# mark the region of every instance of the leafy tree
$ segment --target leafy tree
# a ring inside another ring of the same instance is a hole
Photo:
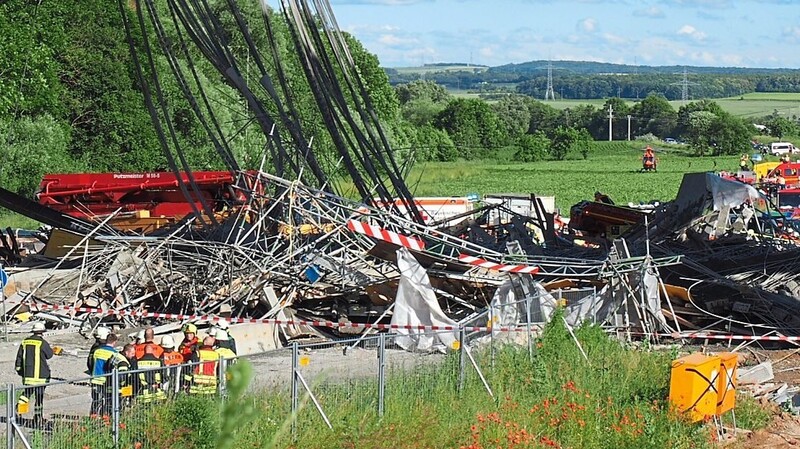
[[[743,120],[724,111],[722,114],[717,115],[710,130],[712,138],[716,144],[717,154],[737,154],[749,151],[750,147],[750,141],[756,129]]]
[[[798,127],[797,123],[787,118],[778,116],[774,116],[768,120],[765,124],[769,130],[771,136],[779,138],[783,138],[785,136],[798,136]]]
[[[592,117],[592,123],[588,130],[595,139],[607,139],[608,135],[609,123],[608,117],[609,113],[609,108],[612,108],[614,118],[612,122],[612,138],[615,140],[625,140],[627,137],[627,116],[631,109],[625,101],[616,97],[607,99],[602,108],[595,111]]]
[[[420,150],[424,149],[425,160],[438,161],[453,161],[457,159],[459,155],[457,148],[448,134],[444,131],[429,125],[419,128],[418,133],[418,141],[420,146]]]
[[[675,134],[682,137],[686,136],[688,137],[690,122],[690,114],[693,112],[702,111],[706,111],[711,113],[717,115],[723,112],[722,108],[714,101],[703,99],[704,100],[695,101],[682,106],[679,108],[678,113],[677,125],[675,130]]]
[[[640,135],[648,133],[652,133],[662,138],[671,135],[677,124],[677,115],[674,109],[667,99],[661,95],[650,95],[632,107],[631,112],[635,119],[632,132],[636,135]]]
[[[442,104],[446,104],[452,97],[442,85],[430,80],[418,80],[395,86],[395,92],[401,105],[404,105],[409,102],[417,100],[428,100],[433,103]]]
[[[575,128],[559,126],[556,130],[551,140],[550,149],[550,153],[553,158],[557,160],[564,160],[571,149],[582,144],[586,145],[591,138],[585,130],[578,131]],[[585,157],[589,154],[587,153],[584,157]]]
[[[64,92],[64,87],[59,80],[60,65],[55,57],[56,50],[62,46],[65,39],[62,21],[71,14],[69,2],[39,2],[35,5],[26,0],[10,0],[0,2],[0,61],[0,117],[31,115],[47,113],[57,118],[65,111],[59,99]]]
[[[477,99],[466,99],[460,98],[450,101],[447,106],[435,119],[434,126],[447,132],[455,144],[461,151],[463,156],[469,160],[488,150],[498,148],[504,144],[506,137],[498,118],[490,106],[484,101]]]
[[[31,199],[38,186],[40,181],[45,173],[62,172],[69,172],[78,168],[69,156],[67,149],[69,141],[69,128],[49,116],[44,115],[36,119],[26,117],[16,120],[0,119],[0,145],[3,149],[3,162],[0,166],[0,186]]]
[[[517,152],[514,155],[514,160],[520,162],[526,162],[524,163],[534,162],[545,159],[547,157],[551,142],[543,132],[540,131],[533,134],[525,134],[518,137],[516,143],[519,148]]]
[[[597,108],[590,104],[586,104],[582,105],[578,105],[574,107],[565,109],[562,113],[562,117],[559,121],[559,123],[566,123],[566,126],[572,127],[578,129],[590,129],[597,111]]]
[[[711,149],[713,155],[730,154],[736,154],[749,148],[749,142],[754,130],[742,120],[722,111],[718,115],[709,111],[702,110],[689,113],[689,124],[687,137],[696,154],[703,155]]]
[[[528,107],[530,114],[530,121],[528,129],[528,133],[535,133],[540,130],[551,137],[559,125],[565,123],[561,113],[550,105],[540,101],[533,100],[528,102]]]
[[[505,132],[509,139],[515,139],[528,132],[531,116],[528,104],[533,102],[527,97],[516,95],[508,95],[492,105],[492,107],[496,113]]]
[[[690,146],[698,155],[703,155],[712,148],[712,142],[710,133],[713,123],[716,118],[715,114],[711,112],[703,110],[688,112],[688,122],[687,131],[684,136],[687,139]]]
[[[343,34],[359,75],[364,83],[371,102],[380,118],[384,120],[394,120],[397,116],[399,112],[399,103],[394,91],[388,81],[388,76],[384,70],[380,67],[380,63],[376,55],[366,50],[361,43],[350,34],[345,32]]]

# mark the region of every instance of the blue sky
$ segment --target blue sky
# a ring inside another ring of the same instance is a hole
[[[426,0],[331,0],[334,12],[341,28],[354,34],[387,67],[404,67],[436,62],[470,62],[492,66],[536,60],[582,60],[647,65],[770,67],[800,68],[800,0]]]

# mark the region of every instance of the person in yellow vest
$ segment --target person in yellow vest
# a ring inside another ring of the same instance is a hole
[[[163,359],[156,354],[155,343],[144,347],[145,352],[142,356],[135,359],[135,370],[148,370],[138,372],[137,387],[137,393],[138,401],[142,403],[149,403],[166,399],[166,396],[162,388],[164,376],[163,369],[165,365]]]
[[[106,373],[111,375],[115,369],[119,375],[118,380],[120,407],[124,407],[130,404],[132,397],[133,383],[132,374],[126,373],[134,367],[131,361],[135,362],[135,349],[133,344],[128,344],[123,347],[122,352],[115,352],[105,365]],[[105,385],[104,414],[109,414],[113,411],[111,409],[114,392],[112,378],[108,377]],[[131,394],[126,393],[126,387],[131,387],[127,389]]]
[[[43,409],[44,391],[51,375],[50,369],[47,360],[53,357],[53,351],[49,344],[42,335],[45,331],[45,326],[43,322],[37,322],[33,324],[32,335],[22,341],[17,353],[15,366],[16,372],[22,377],[24,386],[33,386],[33,388],[26,388],[23,395],[19,399],[18,406],[27,404],[31,395],[35,401],[34,412],[34,420],[43,421]]]
[[[214,338],[207,335],[204,339],[201,346],[193,353],[190,360],[193,364],[190,369],[190,373],[186,374],[185,379],[189,384],[189,393],[199,395],[212,395],[217,392],[218,368],[221,357],[219,353],[214,350]]]
[[[118,338],[116,334],[111,333],[107,337],[105,343],[96,349],[92,355],[91,386],[91,396],[90,415],[99,415],[107,412],[112,404],[105,404],[106,396],[106,384],[110,382],[108,374],[112,371],[109,361],[118,353],[114,346],[117,342]]]
[[[217,329],[215,337],[215,351],[220,354],[221,358],[225,359],[229,365],[235,362],[237,355],[227,344],[229,336],[227,331],[222,329]]]

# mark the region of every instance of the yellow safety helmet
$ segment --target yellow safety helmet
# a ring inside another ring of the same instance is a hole
[[[191,333],[196,334],[197,332],[197,326],[191,323],[185,323],[182,328],[182,332],[187,333]]]

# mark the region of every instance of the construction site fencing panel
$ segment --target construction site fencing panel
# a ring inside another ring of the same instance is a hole
[[[159,424],[160,420],[168,419],[179,414],[180,409],[193,408],[196,420],[202,420],[205,415],[211,423],[215,421],[216,405],[219,395],[224,392],[225,380],[225,361],[219,361],[215,367],[207,362],[191,363],[176,366],[122,371],[115,373],[116,379],[114,384],[117,392],[116,412],[112,414],[112,424],[116,422],[115,448],[125,448],[136,447],[144,449],[148,448],[175,447],[174,435],[163,430]],[[209,378],[209,383],[201,386],[201,392],[197,394],[193,376],[195,369],[207,364],[214,375]],[[169,405],[168,410],[159,409],[159,405]]]
[[[267,415],[277,429],[297,412],[292,426],[294,437],[329,427],[340,432],[358,426],[366,420],[389,414],[405,415],[418,410],[436,394],[463,396],[475,395],[475,400],[485,400],[491,392],[491,365],[488,361],[499,340],[489,331],[460,329],[449,331],[413,331],[407,334],[388,333],[303,345],[295,343],[288,347],[219,362],[212,388],[202,392],[192,387],[193,373],[203,362],[156,369],[118,372],[107,375],[104,385],[96,388],[94,407],[92,400],[92,377],[48,383],[44,389],[43,420],[35,419],[35,386],[7,386],[6,421],[7,448],[24,447],[23,439],[34,448],[127,447],[148,448],[171,447],[175,436],[162,430],[158,420],[182,410],[220,412],[219,402],[228,400],[226,369],[246,358],[252,365],[254,375],[241,401],[251,401],[261,416]],[[31,399],[28,410],[15,414],[20,394]],[[140,384],[142,379],[151,385],[146,395]],[[485,315],[472,321],[470,325],[480,325],[480,320],[488,320]],[[154,372],[162,374],[160,379],[153,379]],[[166,403],[166,409],[152,406]]]
[[[458,395],[459,375],[460,367],[458,345],[437,344],[429,348],[420,349],[419,342],[449,340],[458,335],[459,331],[437,332],[430,331],[409,336],[396,334],[386,334],[384,338],[384,354],[382,361],[384,375],[383,414],[387,416],[406,416],[425,407],[435,395],[443,391]]]
[[[111,375],[94,378],[88,377],[64,381],[53,381],[41,386],[8,386],[6,397],[10,394],[13,399],[6,405],[11,418],[6,420],[7,448],[24,447],[26,442],[34,449],[68,449],[87,446],[94,447],[114,447],[113,436],[113,424],[109,400],[111,396]],[[39,409],[38,397],[43,397],[43,405]],[[94,384],[99,378],[105,382],[101,385]]]
[[[379,396],[378,386],[379,382],[378,349],[380,336],[368,336],[366,337],[333,341],[317,344],[293,345],[295,374],[292,389],[295,409],[297,410],[296,433],[316,432],[327,427],[342,430],[358,426],[361,419],[377,417]]]

